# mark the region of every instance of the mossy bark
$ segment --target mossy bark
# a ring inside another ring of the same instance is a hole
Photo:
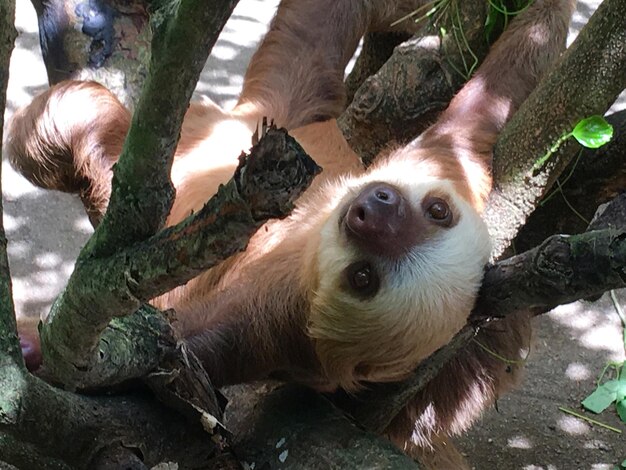
[[[80,259],[64,291],[55,302],[48,320],[42,329],[42,349],[48,371],[58,380],[72,388],[81,388],[112,384],[142,376],[154,369],[175,342],[167,321],[147,306],[127,319],[120,319],[101,337],[102,332],[111,319],[132,313],[143,303],[180,285],[245,248],[249,239],[269,218],[287,216],[298,197],[311,182],[319,169],[299,145],[283,130],[270,129],[252,149],[249,157],[243,159],[235,174],[202,209],[176,226],[161,231],[144,242],[128,247],[121,246],[118,251],[109,256]]]
[[[118,448],[125,448],[140,456],[144,465],[151,466],[164,461],[176,461],[184,468],[203,464],[207,466],[219,452],[218,447],[204,430],[199,421],[191,422],[176,412],[161,405],[150,396],[140,392],[118,396],[85,397],[56,389],[18,367],[4,367],[0,376],[0,454],[3,460],[21,469],[92,469],[110,453],[118,453]]]
[[[626,87],[626,23],[624,19],[623,0],[605,0],[593,15],[555,68],[541,83],[521,107],[499,137],[494,150],[493,176],[495,184],[485,214],[494,243],[493,257],[497,258],[503,253],[545,193],[576,153],[579,146],[573,139],[567,140],[540,168],[536,165],[560,137],[572,131],[577,122],[589,116],[604,113]]]
[[[16,335],[15,314],[13,302],[11,280],[6,248],[7,242],[2,219],[2,201],[0,197],[0,373],[5,365],[18,364],[24,365],[18,340]],[[15,0],[6,0],[0,4],[0,115],[3,116],[6,103],[6,93],[8,81],[9,62],[17,32],[14,26],[15,8]],[[0,123],[0,142],[3,142],[4,119]],[[0,162],[2,155],[2,149],[0,145]]]
[[[530,216],[515,239],[514,244],[518,252],[525,251],[537,245],[554,233],[572,234],[584,231],[596,212],[598,205],[606,203],[619,195],[626,187],[626,114],[626,109],[608,116],[607,120],[613,127],[614,131],[612,141],[598,149],[581,149],[562,173],[558,180],[541,200],[540,205]]]

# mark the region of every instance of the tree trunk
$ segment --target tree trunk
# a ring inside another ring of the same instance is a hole
[[[128,107],[132,109],[143,83],[148,75],[152,33],[149,22],[148,8],[151,2],[143,0],[111,0],[106,2],[85,0],[31,0],[39,18],[40,43],[49,80],[51,85],[67,79],[95,80],[105,85]]]
[[[557,66],[540,84],[518,111],[499,137],[494,150],[493,176],[495,184],[485,214],[494,244],[493,256],[497,259],[508,246],[528,217],[574,155],[578,146],[571,138],[560,146],[544,165],[537,165],[561,136],[570,132],[581,119],[598,114],[603,115],[626,86],[626,24],[623,17],[623,2],[619,0],[605,0],[592,16],[575,41],[566,52]]]
[[[525,251],[538,244],[554,233],[574,234],[584,231],[593,217],[599,204],[607,203],[626,188],[626,115],[626,111],[622,110],[606,118],[614,129],[613,140],[598,149],[581,149],[561,175],[559,183],[555,184],[541,201],[539,206],[530,216],[515,240],[515,248],[519,251]]]

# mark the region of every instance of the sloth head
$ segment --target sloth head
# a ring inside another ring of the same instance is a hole
[[[392,381],[406,376],[418,363],[447,342],[465,323],[474,303],[490,250],[490,242],[486,227],[462,182],[442,177],[441,170],[427,161],[395,155],[359,177],[338,182],[334,187],[326,188],[326,192],[335,195],[323,213],[319,238],[308,241],[316,276],[310,300],[309,332],[314,341],[317,355],[327,378],[348,390],[359,388],[359,381]]]

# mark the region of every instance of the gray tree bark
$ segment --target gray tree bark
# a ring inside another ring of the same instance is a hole
[[[493,257],[497,259],[509,245],[530,214],[537,206],[541,198],[573,157],[579,147],[572,138],[566,141],[540,169],[535,165],[562,135],[569,133],[581,119],[598,114],[603,115],[621,92],[626,88],[626,24],[623,20],[623,2],[619,0],[605,0],[592,16],[575,41],[566,52],[557,66],[542,82],[521,107],[499,137],[494,150],[493,178],[495,184],[485,214],[494,244]]]

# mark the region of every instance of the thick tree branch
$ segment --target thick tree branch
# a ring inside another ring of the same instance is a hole
[[[391,57],[379,71],[368,79],[356,93],[353,101],[339,119],[339,125],[349,144],[365,163],[369,164],[382,148],[391,141],[404,141],[419,135],[448,103],[454,94],[466,80],[475,61],[481,60],[486,54],[488,48],[484,32],[486,4],[482,2],[452,2],[445,27],[449,32],[441,43],[436,36],[425,33],[418,35],[396,48]]]
[[[609,201],[626,188],[626,116],[626,109],[606,117],[614,129],[613,140],[598,149],[582,149],[563,172],[558,183],[554,185],[542,200],[540,205],[530,216],[515,239],[515,248],[519,253],[539,244],[553,233],[578,233],[584,231],[597,210],[598,205]]]
[[[60,469],[64,468],[93,469],[111,453],[116,453],[122,447],[140,456],[144,465],[151,466],[164,461],[177,461],[182,468],[210,467],[211,461],[219,451],[217,446],[203,429],[199,422],[193,423],[161,405],[152,398],[138,393],[133,395],[102,397],[85,397],[56,389],[17,367],[5,367],[0,375],[0,454],[3,460],[22,469]]]
[[[0,376],[4,367],[14,363],[24,367],[18,340],[16,335],[15,314],[13,302],[11,280],[7,254],[7,240],[4,230],[2,216],[3,212],[2,205],[2,199],[0,196]],[[15,6],[14,0],[8,0],[0,4],[0,116],[4,116],[8,80],[9,62],[17,32],[14,26]],[[0,119],[0,142],[3,142],[3,135],[4,119]],[[2,155],[2,151],[0,147],[0,162]],[[0,404],[0,416],[3,408]]]
[[[220,0],[209,2],[194,0],[182,0],[178,2],[167,2],[153,14],[154,35],[152,42],[152,55],[148,77],[144,85],[121,156],[114,170],[111,198],[106,215],[79,257],[79,262],[85,258],[109,255],[121,247],[130,245],[153,235],[163,224],[171,208],[174,196],[174,189],[170,180],[170,170],[182,123],[189,101],[209,52],[238,0]]]
[[[593,15],[555,69],[545,78],[522,106],[500,136],[495,147],[493,171],[495,186],[485,213],[494,244],[493,257],[497,258],[508,246],[544,194],[573,156],[578,145],[571,139],[560,147],[542,167],[536,165],[559,137],[570,132],[578,121],[589,116],[604,113],[626,86],[626,26],[622,0],[605,0]]]
[[[378,71],[392,55],[394,48],[403,42],[407,41],[411,36],[407,33],[385,32],[373,32],[366,34],[363,38],[362,48],[357,58],[353,68],[345,81],[346,95],[346,103],[353,103],[356,92],[367,79]]]
[[[487,317],[493,315],[502,316],[519,311],[530,309],[539,312],[547,311],[559,305],[602,293],[608,290],[626,287],[626,220],[620,229],[607,229],[587,232],[573,236],[555,235],[549,238],[541,245],[520,255],[501,261],[487,269],[478,303],[472,314]]]
[[[268,218],[285,216],[290,212],[296,199],[309,185],[319,169],[299,145],[283,130],[271,129],[252,150],[249,157],[242,159],[233,179],[222,187],[204,208],[178,225],[162,231],[144,242],[125,248],[106,258],[89,258],[78,263],[66,288],[54,304],[48,323],[42,330],[42,347],[49,371],[59,380],[72,387],[88,387],[141,376],[150,371],[156,359],[151,354],[163,350],[164,339],[158,339],[168,330],[167,323],[160,316],[147,314],[144,319],[153,322],[145,327],[144,339],[140,342],[134,332],[141,332],[141,322],[135,326],[135,319],[120,323],[127,326],[128,335],[109,331],[110,336],[99,337],[112,318],[132,313],[143,303],[180,285],[246,247],[249,238]]]
[[[233,387],[230,394],[233,398],[229,404],[226,426],[233,431],[235,438],[233,445],[237,457],[256,468],[309,469],[327,468],[350,469],[364,468],[389,469],[418,469],[417,464],[386,440],[356,427],[336,408],[326,399],[309,389],[295,386],[248,386]]]
[[[30,0],[36,10],[39,22],[39,36],[42,53],[50,85],[67,79],[88,80],[95,80],[103,84],[127,106],[132,109],[147,75],[148,64],[150,59],[150,44],[152,33],[149,22],[147,7],[148,2],[143,0],[112,0],[108,1],[72,0]]]

